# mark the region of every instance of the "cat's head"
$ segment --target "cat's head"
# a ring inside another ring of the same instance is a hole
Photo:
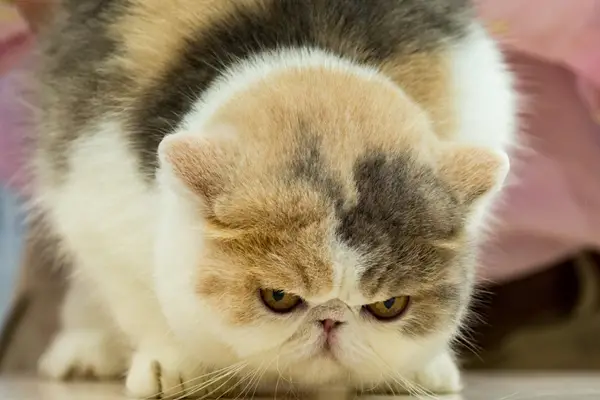
[[[499,186],[507,171],[507,157],[484,149],[467,148],[439,140],[422,110],[390,82],[379,77],[314,68],[286,71],[260,79],[213,107],[209,117],[191,116],[185,130],[166,138],[160,146],[163,214],[160,225],[157,282],[161,303],[175,333],[204,359],[211,359],[219,368],[238,360],[308,385],[348,378],[364,385],[397,378],[395,374],[417,365],[446,346],[456,333],[469,301],[473,280],[474,239],[480,225],[482,204]]]

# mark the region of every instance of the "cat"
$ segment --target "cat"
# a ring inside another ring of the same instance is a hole
[[[477,251],[491,211],[509,171],[509,150],[516,143],[517,96],[500,51],[477,20],[468,0],[62,0],[42,37],[39,79],[40,118],[34,163],[34,206],[59,239],[61,253],[71,261],[70,286],[62,311],[62,329],[39,362],[42,373],[53,378],[88,377],[109,378],[125,374],[127,393],[136,398],[223,395],[294,390],[309,393],[334,384],[361,393],[458,392],[462,385],[452,346],[465,319],[474,284]]]

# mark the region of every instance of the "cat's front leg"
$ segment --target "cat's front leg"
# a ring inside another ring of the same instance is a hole
[[[239,395],[244,385],[244,372],[242,367],[232,366],[228,368],[208,368],[199,366],[195,359],[188,354],[178,345],[163,338],[159,340],[154,338],[142,340],[132,360],[131,366],[127,376],[126,383],[127,390],[130,397],[140,399],[154,398],[167,399],[192,398],[220,398],[226,396]]]
[[[450,351],[445,351],[436,356],[429,362],[416,371],[399,374],[393,380],[379,386],[374,391],[376,394],[395,395],[402,393],[417,395],[425,394],[432,395],[441,395],[459,393],[463,387],[459,368],[455,360]]]
[[[448,350],[433,359],[430,363],[426,364],[424,368],[416,372],[413,381],[418,388],[424,389],[428,392],[436,394],[450,394],[460,392],[463,386],[459,368],[454,358]]]
[[[71,279],[61,310],[61,329],[39,361],[40,372],[45,376],[55,379],[88,378],[106,379],[117,378],[125,374],[130,352],[125,338],[121,333],[99,299],[91,295],[90,286],[83,278]]]
[[[193,361],[177,347],[164,343],[160,344],[156,343],[144,343],[133,357],[131,368],[127,378],[126,385],[130,396],[137,399],[159,398],[164,399],[194,399],[239,398],[251,397],[262,398],[279,398],[284,400],[298,397],[293,387],[286,380],[268,373],[263,369],[249,366],[245,362],[240,362],[218,367],[201,365],[194,359]]]
[[[140,343],[133,356],[126,380],[126,387],[130,397],[143,399],[148,398],[156,398],[183,397],[187,396],[186,384],[190,379],[191,374],[185,372],[183,368],[186,363],[181,350],[175,345],[166,343],[165,340],[150,340],[146,339]]]

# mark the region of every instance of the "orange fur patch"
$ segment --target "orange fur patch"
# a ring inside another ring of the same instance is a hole
[[[244,93],[238,94],[215,115],[214,121],[225,121],[239,127],[241,139],[245,141],[244,145],[250,146],[249,152],[264,151],[262,158],[267,163],[287,161],[293,156],[302,135],[312,135],[318,139],[328,161],[327,167],[339,172],[342,178],[349,178],[356,159],[368,149],[388,151],[392,154],[412,149],[437,139],[432,131],[428,128],[426,115],[420,105],[409,99],[390,82],[366,79],[345,71],[334,71],[322,68],[285,71],[258,83]],[[354,191],[353,184],[347,182],[346,195],[351,196]],[[252,143],[270,143],[260,149]]]
[[[332,289],[333,281],[330,257],[328,251],[330,221],[302,228],[298,230],[282,229],[272,229],[265,232],[259,231],[244,232],[237,237],[229,240],[217,239],[210,242],[210,257],[202,261],[201,274],[198,279],[197,291],[199,295],[218,306],[222,303],[227,305],[231,312],[229,316],[231,324],[246,324],[254,321],[257,315],[264,311],[257,294],[262,287],[282,290],[307,298],[328,292]]]
[[[124,52],[118,55],[114,61],[128,73],[135,77],[136,90],[142,90],[153,84],[158,77],[172,65],[178,62],[178,56],[186,44],[186,39],[203,30],[210,28],[212,23],[234,11],[234,6],[259,7],[264,0],[132,0],[127,11],[113,26],[112,32],[114,36],[123,42]]]
[[[503,160],[496,154],[486,149],[473,147],[460,147],[456,149],[449,150],[447,154],[442,155],[440,169],[441,177],[449,183],[454,190],[468,202],[473,200],[488,192],[497,184],[499,172],[503,167]]]
[[[457,112],[455,104],[456,96],[452,80],[451,55],[445,52],[420,53],[409,56],[404,56],[392,59],[384,63],[381,69],[383,73],[390,77],[428,113],[433,124],[435,132],[442,138],[450,138],[455,134],[457,125]]]

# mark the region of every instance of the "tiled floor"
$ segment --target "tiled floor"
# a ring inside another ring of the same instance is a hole
[[[485,375],[471,376],[467,378],[467,389],[463,395],[443,398],[443,400],[585,400],[600,399],[600,375],[543,375]],[[0,379],[0,399],[5,400],[125,400],[121,394],[122,388],[118,385],[86,384],[72,384],[64,385],[33,380],[5,377]]]

